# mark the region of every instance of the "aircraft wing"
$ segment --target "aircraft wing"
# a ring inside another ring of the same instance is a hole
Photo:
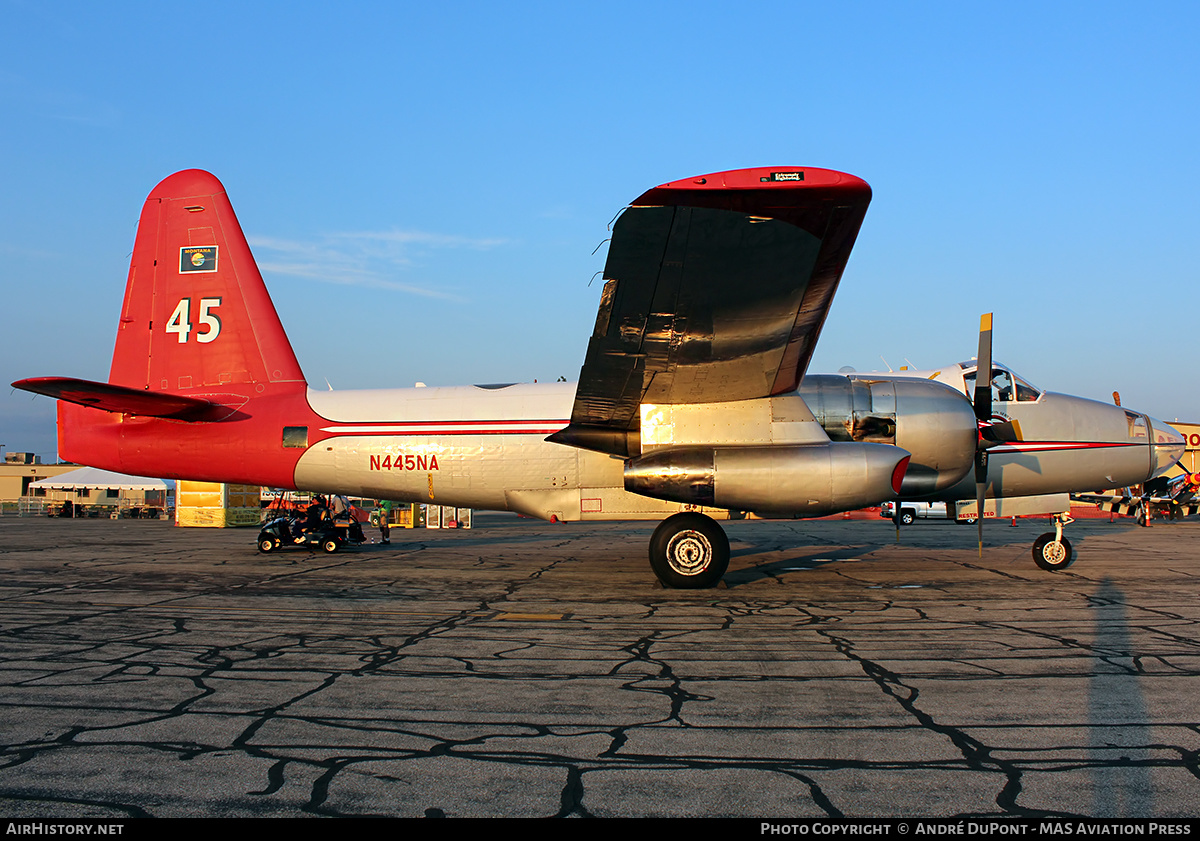
[[[1097,494],[1078,493],[1069,495],[1072,501],[1097,505],[1100,510],[1127,516],[1135,516],[1142,506],[1143,500],[1141,496]]]
[[[588,346],[569,426],[548,440],[623,456],[636,454],[641,403],[689,404],[762,398],[795,390],[803,377],[872,195],[868,184],[853,176],[824,169],[760,168],[717,173],[660,185],[635,200],[616,221],[604,273],[605,282],[594,331]]]
[[[1192,498],[1178,500],[1171,497],[1089,494],[1070,494],[1073,501],[1095,504],[1101,510],[1128,516],[1136,517],[1145,506],[1152,506],[1152,510],[1159,510],[1174,512],[1176,516],[1192,516],[1200,512],[1200,502]]]

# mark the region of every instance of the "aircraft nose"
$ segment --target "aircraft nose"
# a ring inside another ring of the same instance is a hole
[[[1173,428],[1164,422],[1150,416],[1146,416],[1150,424],[1152,432],[1152,478],[1162,475],[1178,462],[1185,450],[1186,442],[1183,436]]]

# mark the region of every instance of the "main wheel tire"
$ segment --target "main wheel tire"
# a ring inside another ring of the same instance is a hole
[[[722,528],[708,516],[694,512],[682,512],[671,516],[660,524],[651,538],[649,550],[650,564],[656,576],[666,587],[678,589],[707,589],[717,585],[728,568],[730,552],[728,540]]]
[[[331,554],[337,552],[339,547],[339,541],[333,538],[326,538],[321,545],[323,550],[327,553]]]
[[[271,553],[276,547],[277,549],[275,539],[268,536],[264,536],[259,539],[258,546],[258,550],[263,553]]]
[[[1056,534],[1051,531],[1042,535],[1035,541],[1032,552],[1036,564],[1041,568],[1048,571],[1057,571],[1065,569],[1070,566],[1073,561],[1072,547],[1069,541],[1064,537],[1060,541],[1056,539]]]
[[[904,525],[910,525],[914,523],[916,518],[914,510],[909,509],[903,509],[900,515],[900,522]]]

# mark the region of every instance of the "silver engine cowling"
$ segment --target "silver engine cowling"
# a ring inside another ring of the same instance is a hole
[[[900,498],[916,498],[949,488],[964,478],[973,466],[978,437],[978,427],[972,406],[963,394],[941,383],[929,380],[869,376],[807,375],[798,392],[833,442],[872,442],[895,445],[912,454],[899,494]]]
[[[873,505],[899,493],[910,455],[899,447],[877,443],[836,443],[778,446],[684,446],[659,449],[625,463],[624,480],[625,490],[646,496],[684,503],[778,515],[812,517]]]

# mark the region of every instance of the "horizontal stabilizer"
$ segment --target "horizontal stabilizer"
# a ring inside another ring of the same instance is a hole
[[[227,408],[203,399],[172,393],[156,392],[97,382],[61,377],[37,377],[12,382],[13,387],[73,403],[114,413],[130,414],[151,417],[196,421],[210,419],[215,409],[228,414]]]

